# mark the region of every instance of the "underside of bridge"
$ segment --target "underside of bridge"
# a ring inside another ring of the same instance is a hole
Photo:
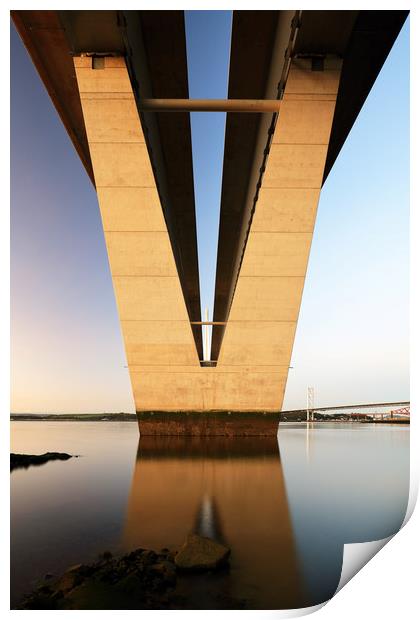
[[[12,11],[13,20],[96,189],[141,434],[275,434],[282,405],[321,188],[406,18],[408,11],[233,11],[228,100],[239,100],[237,110],[227,112],[211,359],[204,361],[203,352],[189,104],[176,111],[145,105],[147,101],[188,99],[187,61],[183,11]],[[272,102],[272,111],[257,111],[260,100]]]

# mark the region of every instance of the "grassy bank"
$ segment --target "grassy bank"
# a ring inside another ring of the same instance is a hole
[[[136,414],[122,413],[109,413],[87,414],[11,414],[10,419],[12,421],[86,421],[90,422],[101,421],[114,421],[118,422],[123,421],[137,421]]]

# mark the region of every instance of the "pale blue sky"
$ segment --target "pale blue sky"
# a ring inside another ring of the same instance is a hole
[[[95,192],[17,34],[11,30],[11,176],[12,224],[11,253],[12,287],[12,411],[134,411],[129,380]],[[314,385],[316,405],[408,399],[408,282],[409,152],[409,27],[406,23],[322,191],[284,408],[305,407],[307,385]],[[192,124],[202,305],[212,309],[214,284],[225,117],[221,114],[194,114]],[[190,13],[186,17],[190,91],[192,97],[226,97],[229,59],[231,12]]]
[[[225,126],[226,113],[191,113],[191,122],[194,182],[197,216],[197,240],[198,246],[202,317],[205,318],[205,309],[208,308],[209,320],[213,320],[213,312],[221,190]],[[231,11],[187,11],[185,20],[186,32],[189,93],[191,98],[215,98],[222,99],[228,97],[228,82],[232,15]],[[213,330],[209,327],[209,339]]]

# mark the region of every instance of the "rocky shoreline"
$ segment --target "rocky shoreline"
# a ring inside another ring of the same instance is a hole
[[[103,553],[96,562],[89,564],[81,564],[71,567],[62,575],[57,578],[47,574],[43,583],[32,593],[23,600],[17,609],[189,609],[200,608],[194,597],[193,579],[202,579],[220,572],[229,570],[230,549],[214,540],[193,534],[188,537],[180,549],[175,551],[167,549],[156,551],[140,548],[124,555],[115,557],[109,552]],[[243,608],[244,602],[231,599],[220,601],[220,608]],[[184,587],[178,588],[181,579],[184,583]],[[189,581],[186,588],[184,580]]]
[[[78,458],[78,456],[65,453],[51,452],[40,455],[33,455],[10,453],[10,469],[11,471],[22,468],[26,469],[33,465],[38,466],[54,460],[66,461],[72,458]]]

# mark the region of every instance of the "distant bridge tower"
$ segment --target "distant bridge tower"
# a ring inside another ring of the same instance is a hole
[[[314,387],[308,387],[307,390],[307,421],[314,420]]]
[[[203,358],[205,362],[210,362],[211,358],[210,334],[209,317],[209,312],[207,306],[205,309],[205,314],[204,337],[204,354]]]

